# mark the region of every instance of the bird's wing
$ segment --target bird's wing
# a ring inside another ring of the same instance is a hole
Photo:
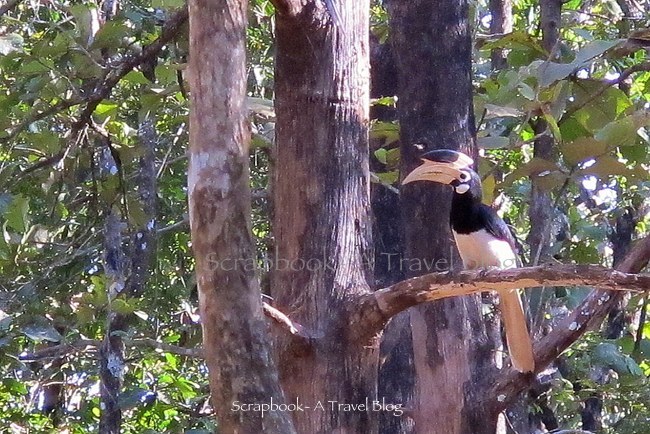
[[[531,339],[528,331],[526,318],[521,300],[517,290],[507,291],[499,292],[501,310],[508,348],[510,353],[512,364],[515,369],[520,372],[530,372],[534,370],[534,359]],[[512,234],[504,221],[499,217],[494,209],[485,204],[483,212],[492,217],[484,219],[486,230],[493,236],[501,240],[508,242],[516,256],[516,245]]]
[[[496,211],[488,205],[482,204],[481,207],[481,212],[484,216],[483,221],[485,227],[488,233],[489,233],[498,239],[508,242],[512,248],[513,252],[517,253],[516,243],[508,227],[501,217],[499,217]]]

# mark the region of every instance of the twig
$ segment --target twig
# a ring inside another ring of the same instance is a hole
[[[642,307],[641,306],[639,321],[632,353],[634,356],[638,356],[640,352],[641,348],[641,344],[643,337],[646,320],[647,315],[648,301],[648,294],[646,294],[643,300]]]
[[[301,325],[293,321],[284,313],[265,302],[263,302],[263,310],[265,315],[271,319],[284,331],[291,337],[290,342],[291,350],[295,355],[299,356],[308,354],[311,350],[312,346],[312,342],[315,337],[310,333]]]
[[[203,357],[203,350],[201,347],[193,348],[188,348],[161,342],[151,338],[141,338],[139,339],[124,339],[124,343],[129,346],[150,348],[164,352],[193,358],[202,359]]]
[[[622,82],[635,73],[639,72],[650,71],[650,60],[639,64],[634,65],[627,69],[623,70],[617,78],[607,81],[595,92],[583,101],[567,109],[558,123],[562,123],[566,119],[570,118],[575,113],[593,101],[601,95],[609,88]]]
[[[19,354],[18,359],[22,361],[28,361],[30,362],[49,359],[54,359],[67,356],[70,356],[80,352],[84,352],[90,350],[96,350],[100,343],[100,341],[81,339],[72,343],[61,344],[54,346],[48,347],[29,353]]]

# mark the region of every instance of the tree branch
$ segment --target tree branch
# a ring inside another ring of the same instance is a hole
[[[595,290],[560,324],[550,333],[534,345],[536,371],[540,372],[589,329],[598,326],[623,293],[613,289],[623,289],[624,284],[622,287]],[[496,397],[500,410],[504,409],[517,395],[529,385],[532,377],[517,372],[512,369],[508,369],[494,379],[492,389],[486,397]],[[650,290],[647,280],[650,276],[644,275],[624,274],[628,273],[638,273],[647,265],[650,258],[650,235],[642,240],[638,241],[626,257],[612,273],[619,273],[623,276],[636,276],[646,283],[639,289]]]
[[[265,302],[263,302],[263,310],[265,315],[271,319],[292,338],[290,343],[292,352],[297,355],[306,355],[311,349],[311,343],[314,338],[303,326],[293,321],[284,313]]]
[[[418,304],[451,297],[489,291],[502,291],[541,286],[586,286],[615,291],[642,291],[650,289],[650,274],[630,274],[593,265],[544,265],[540,266],[501,270],[473,270],[460,272],[434,273],[416,277],[359,297],[353,304],[355,306],[351,316],[352,328],[368,339],[380,331],[388,320],[399,312]]]
[[[80,352],[91,351],[95,351],[101,346],[102,342],[97,340],[80,339],[71,343],[62,343],[58,345],[41,349],[30,353],[23,353],[18,356],[18,360],[30,362],[49,359],[54,359],[73,355]],[[128,339],[123,340],[126,345],[134,347],[141,347],[153,349],[168,353],[189,357],[198,358],[203,358],[203,350],[201,347],[193,348],[188,348],[156,341],[155,339],[150,338]]]
[[[149,60],[158,54],[162,48],[176,36],[179,30],[188,20],[188,10],[185,6],[163,24],[160,36],[152,43],[144,47],[140,53],[128,56],[114,69],[104,79],[94,90],[83,97],[75,96],[67,100],[63,100],[40,112],[32,112],[22,121],[8,131],[2,140],[10,140],[32,123],[64,110],[80,104],[87,103],[75,124],[77,127],[81,124],[88,121],[99,103],[109,95],[122,78],[135,68]]]
[[[640,72],[650,71],[650,62],[646,61],[632,66],[622,71],[618,77],[604,82],[602,86],[595,92],[584,100],[577,104],[568,108],[563,115],[559,122],[560,123],[569,118],[575,113],[592,102],[605,92],[609,88],[619,84],[635,73]]]
[[[23,353],[18,356],[18,359],[22,361],[32,362],[41,360],[54,359],[72,355],[89,350],[96,350],[100,343],[99,341],[93,340],[81,339],[71,343],[63,343],[54,346],[48,347],[29,353]]]

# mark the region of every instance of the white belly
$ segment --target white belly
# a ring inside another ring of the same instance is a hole
[[[508,242],[501,240],[495,238],[485,230],[481,230],[470,234],[458,234],[453,232],[457,247],[464,265],[464,269],[475,269],[496,267],[504,269],[517,267],[517,260],[516,255]]]

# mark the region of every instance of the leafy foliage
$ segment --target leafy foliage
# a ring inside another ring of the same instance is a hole
[[[200,344],[191,244],[186,219],[187,91],[183,76],[189,41],[183,26],[150,57],[137,57],[158,40],[183,3],[176,0],[128,0],[114,14],[91,2],[55,0],[16,5],[0,18],[0,262],[0,416],[16,432],[65,431],[78,433],[96,431],[100,413],[97,352],[111,311],[132,316],[125,338],[127,367],[120,405],[124,412],[123,432],[212,432],[205,367],[199,358],[179,354]],[[498,204],[522,241],[531,229],[527,216],[532,177],[538,177],[553,195],[556,210],[551,239],[554,256],[561,261],[612,265],[625,216],[631,216],[638,236],[649,231],[650,152],[648,146],[650,70],[644,49],[634,43],[645,23],[625,20],[608,2],[565,2],[560,44],[549,54],[540,45],[538,1],[514,1],[514,32],[498,38],[487,38],[489,17],[485,1],[471,4],[475,21],[475,109],[486,200]],[[649,420],[650,326],[645,321],[628,321],[622,337],[604,340],[600,333],[591,334],[565,356],[570,374],[553,373],[547,396],[563,427],[578,427],[580,402],[595,393],[603,400],[606,432],[635,432]],[[146,117],[155,119],[158,202],[156,259],[146,285],[138,294],[109,301],[110,282],[103,270],[103,221],[112,208],[121,212],[125,241],[144,220],[134,176],[142,152],[138,130]],[[253,232],[257,238],[260,264],[264,265],[272,239],[269,217],[272,206],[266,192],[274,131],[273,99],[273,8],[269,0],[254,0],[250,5],[248,88],[251,109],[252,149]],[[384,142],[372,153],[383,170],[373,173],[376,188],[394,188],[399,177],[398,124],[379,120],[373,124],[372,136]],[[534,158],[535,123],[543,118],[557,144],[555,162]],[[546,297],[541,310],[560,316],[586,293],[578,287]],[[390,37],[386,11],[373,1],[371,29],[382,43]],[[488,59],[495,48],[507,52],[507,67],[495,72]],[[632,318],[647,308],[647,303],[633,296],[623,311]],[[49,351],[61,352],[31,361],[23,355]],[[390,96],[372,102],[377,105],[395,106]],[[133,58],[139,60],[117,75]],[[549,314],[544,326],[554,325]]]

